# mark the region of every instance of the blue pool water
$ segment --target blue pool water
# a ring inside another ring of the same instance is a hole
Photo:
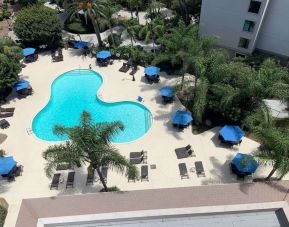
[[[120,143],[132,141],[144,135],[151,126],[152,118],[150,111],[145,107],[138,103],[126,101],[122,102],[108,103],[101,101],[96,95],[98,90],[102,84],[102,79],[100,75],[95,72],[88,70],[74,70],[65,73],[60,76],[53,82],[51,90],[51,96],[47,105],[37,114],[33,120],[32,129],[36,136],[41,139],[48,141],[62,141],[68,139],[64,137],[60,138],[53,133],[53,129],[54,125],[59,124],[63,125],[67,127],[71,127],[79,124],[80,115],[84,110],[90,112],[94,122],[110,122],[120,120],[125,125],[125,130],[116,135],[111,141]]]

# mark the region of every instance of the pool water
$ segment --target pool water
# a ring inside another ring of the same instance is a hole
[[[48,141],[62,141],[68,139],[67,137],[58,137],[53,132],[53,127],[58,124],[68,127],[79,125],[80,115],[84,110],[90,112],[92,117],[93,122],[98,123],[104,122],[121,121],[125,127],[124,131],[121,131],[112,138],[113,142],[121,143],[136,140],[145,134],[151,126],[152,120],[152,116],[149,110],[139,103],[127,101],[122,102],[108,103],[101,101],[96,95],[98,90],[102,84],[102,77],[96,72],[88,70],[75,70],[64,73],[53,82],[51,89],[51,96],[48,104],[34,117],[32,125],[32,129],[35,135],[39,138]]]

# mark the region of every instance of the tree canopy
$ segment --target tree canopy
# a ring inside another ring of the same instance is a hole
[[[40,5],[35,5],[23,9],[17,13],[17,16],[14,25],[14,30],[16,34],[21,41],[24,45],[33,47],[41,45],[47,45],[51,47],[58,44],[61,39],[62,35],[62,26],[56,11],[44,6]]]

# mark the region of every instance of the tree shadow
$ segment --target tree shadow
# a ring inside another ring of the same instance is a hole
[[[236,177],[236,175],[232,174],[229,167],[230,161],[231,160],[233,156],[232,155],[228,155],[226,158],[228,159],[223,163],[219,162],[221,161],[215,158],[216,157],[211,156],[209,160],[213,167],[210,171],[210,175],[211,177],[209,179],[207,178],[201,181],[203,185],[218,184],[223,184],[228,183],[237,182]],[[204,167],[204,168],[206,172],[205,165]]]

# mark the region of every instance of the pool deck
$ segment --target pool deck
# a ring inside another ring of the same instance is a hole
[[[228,148],[221,146],[216,135],[220,128],[215,128],[198,135],[193,135],[190,127],[181,132],[173,128],[170,121],[170,117],[173,111],[184,108],[177,99],[173,104],[163,105],[159,95],[159,89],[165,85],[174,85],[177,77],[161,75],[159,84],[147,84],[143,78],[143,67],[135,75],[136,81],[133,82],[129,73],[122,73],[118,71],[123,62],[117,60],[111,66],[99,68],[95,63],[95,58],[83,57],[78,50],[63,50],[64,62],[52,63],[50,54],[40,54],[38,61],[27,65],[22,71],[21,78],[29,80],[34,90],[34,94],[24,99],[12,98],[5,107],[16,107],[14,117],[6,119],[11,123],[10,128],[2,131],[8,135],[8,139],[0,147],[5,150],[24,166],[24,171],[22,176],[16,178],[16,182],[8,183],[4,180],[0,180],[0,194],[9,202],[9,212],[6,220],[5,227],[11,227],[15,225],[22,199],[53,196],[92,193],[98,191],[101,187],[98,181],[92,186],[85,186],[86,176],[86,168],[76,169],[74,188],[65,190],[65,181],[61,183],[58,190],[49,190],[51,180],[45,176],[44,169],[45,161],[42,157],[42,152],[53,143],[40,140],[34,135],[26,132],[31,128],[33,118],[48,102],[50,95],[50,87],[54,79],[66,71],[77,69],[87,69],[91,63],[93,69],[103,76],[104,82],[97,95],[106,102],[124,101],[136,101],[137,96],[141,95],[144,99],[143,103],[151,112],[153,116],[153,123],[151,129],[141,138],[133,142],[115,145],[124,156],[129,157],[129,153],[144,150],[148,152],[148,165],[156,164],[156,169],[149,169],[149,181],[128,182],[126,178],[117,173],[108,171],[108,186],[116,185],[122,190],[135,190],[168,188],[231,183],[236,182],[236,177],[230,174],[229,167],[229,162],[237,152],[250,153],[258,148],[258,143],[245,137],[241,145]],[[178,160],[173,149],[190,144],[196,153],[196,157]],[[196,161],[203,161],[206,177],[197,177],[196,173],[189,171]],[[180,162],[185,162],[188,168],[190,178],[181,180],[179,173],[178,166]],[[266,175],[271,169],[258,168],[256,176]],[[63,171],[64,180],[68,171]]]

